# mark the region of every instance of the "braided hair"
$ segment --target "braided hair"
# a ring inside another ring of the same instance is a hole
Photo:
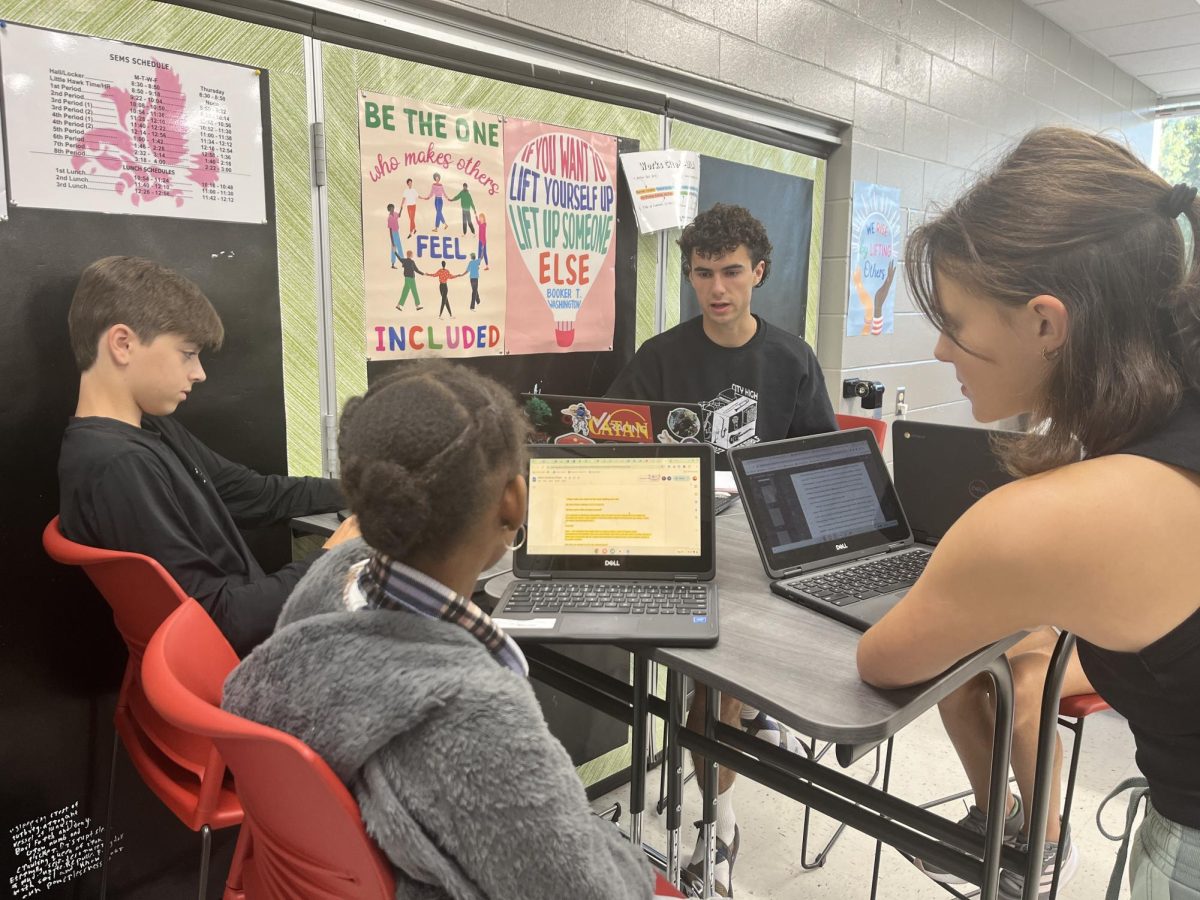
[[[523,470],[529,425],[509,393],[497,383],[466,368],[441,361],[414,362],[372,385],[363,396],[350,399],[343,408],[338,441],[342,486],[368,545],[389,556],[403,561],[432,548],[441,548],[466,533],[494,490]]]

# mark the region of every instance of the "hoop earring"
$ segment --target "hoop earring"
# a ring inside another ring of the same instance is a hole
[[[515,551],[524,545],[527,535],[527,529],[523,522],[518,528],[514,534],[514,540],[512,544],[506,542],[504,545],[508,551]],[[520,536],[519,540],[515,539],[518,533]]]
[[[1052,362],[1057,360],[1061,352],[1061,348],[1056,348],[1053,350],[1048,351],[1046,347],[1041,347],[1041,355],[1044,361]]]

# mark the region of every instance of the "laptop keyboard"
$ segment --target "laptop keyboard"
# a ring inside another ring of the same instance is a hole
[[[895,555],[891,555],[830,572],[820,572],[787,580],[783,584],[816,599],[822,600],[840,607],[850,605],[861,600],[895,592],[912,586],[921,575],[931,554],[927,550],[919,549]]]
[[[543,582],[520,581],[515,585],[504,607],[504,613],[583,613],[702,616],[710,614],[712,593],[708,584],[685,583]]]

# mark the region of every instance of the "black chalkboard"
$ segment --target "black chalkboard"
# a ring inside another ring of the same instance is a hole
[[[762,223],[772,244],[771,270],[766,283],[752,292],[751,310],[784,330],[803,337],[805,332],[813,203],[813,182],[809,179],[702,155],[700,169],[699,211],[708,210],[718,202],[744,206]],[[684,321],[700,314],[694,290],[687,279],[682,278],[680,298],[680,320]]]
[[[79,813],[102,825],[112,738],[112,700],[125,664],[125,651],[103,600],[79,572],[52,563],[41,549],[41,531],[58,509],[56,462],[62,431],[75,406],[78,377],[68,343],[66,315],[80,271],[97,258],[119,254],[145,256],[196,280],[215,305],[227,328],[224,350],[204,357],[208,379],[176,415],[219,453],[266,473],[286,473],[280,309],[271,154],[264,154],[268,224],[235,224],[135,215],[111,215],[9,207],[9,221],[0,223],[0,388],[4,394],[0,465],[6,479],[0,562],[5,579],[0,615],[0,772],[0,866],[6,879],[28,860],[14,854],[8,835],[13,826],[79,803]],[[126,898],[194,897],[200,842],[151,795],[123,760],[116,791],[114,830],[125,833],[122,852],[112,858],[108,896]],[[268,571],[290,559],[290,541],[286,526],[247,536],[255,553]],[[97,896],[99,878],[93,874],[37,894],[38,900]],[[220,897],[232,834],[218,840],[225,852],[213,860],[211,896]],[[270,147],[269,75],[262,72],[263,147]]]

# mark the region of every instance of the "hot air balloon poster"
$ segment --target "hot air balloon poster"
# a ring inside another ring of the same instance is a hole
[[[8,23],[0,32],[11,202],[16,206],[251,223],[266,222],[261,90],[263,79],[260,70],[119,42]]]
[[[611,136],[509,118],[504,124],[504,153],[506,178],[508,269],[506,351],[513,354],[612,350],[615,319],[615,271],[617,140]]]
[[[495,355],[505,352],[506,263],[502,119],[498,115],[362,91],[359,104],[366,340],[368,360]]]

